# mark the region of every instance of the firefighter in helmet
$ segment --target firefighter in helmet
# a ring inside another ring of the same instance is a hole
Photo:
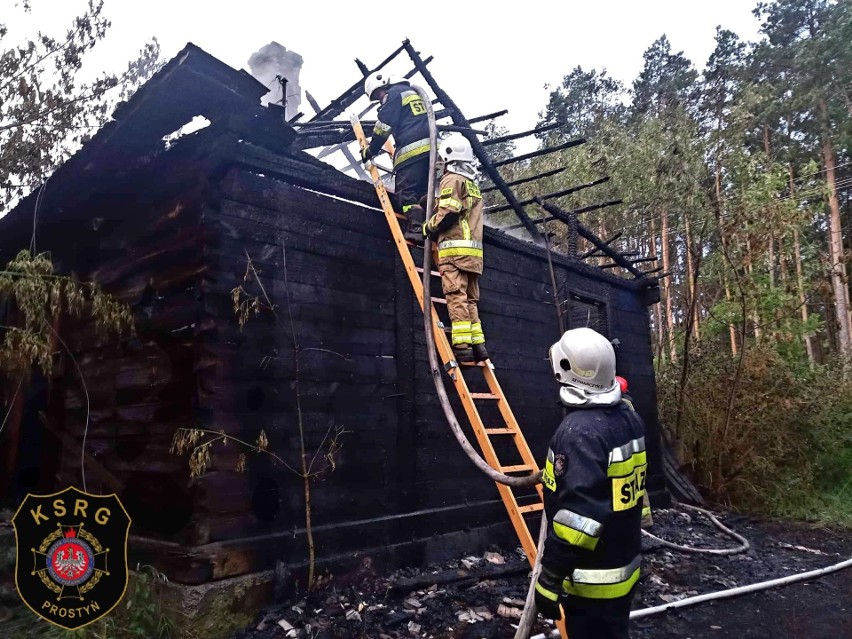
[[[483,206],[480,190],[475,180],[474,157],[470,142],[462,134],[454,133],[441,142],[438,152],[443,168],[434,214],[424,226],[423,232],[438,242],[438,267],[452,325],[452,345],[457,362],[485,361],[488,357],[478,309],[479,293],[479,278],[483,270]]]
[[[543,474],[544,504],[549,524],[542,559],[542,570],[535,587],[536,605],[544,617],[559,619],[561,603],[565,611],[566,627],[571,639],[628,639],[629,614],[635,585],[640,575],[640,524],[647,471],[644,424],[629,402],[623,401],[620,385],[615,375],[615,353],[609,340],[590,328],[568,330],[550,349],[549,360],[560,387],[560,401],[569,411],[552,438]]]
[[[389,136],[393,133],[395,145],[393,164],[395,179],[395,194],[400,206],[408,221],[404,234],[406,239],[417,244],[423,244],[422,227],[425,217],[425,213],[421,202],[428,190],[430,140],[427,110],[420,96],[411,86],[407,80],[390,75],[385,72],[376,72],[365,78],[365,93],[370,100],[379,101],[378,117],[369,144],[361,150],[361,158],[364,163],[379,154]]]

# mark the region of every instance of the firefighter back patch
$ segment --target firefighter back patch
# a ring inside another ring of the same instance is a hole
[[[124,596],[128,582],[127,559],[126,555],[130,518],[116,495],[92,495],[71,487],[51,495],[27,495],[12,520],[15,532],[17,549],[15,577],[18,592],[28,607],[39,616],[65,629],[73,630],[93,622],[110,612]]]

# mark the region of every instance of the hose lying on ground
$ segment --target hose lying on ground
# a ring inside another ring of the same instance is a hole
[[[423,313],[425,328],[425,336],[431,374],[442,409],[453,433],[463,450],[475,465],[493,481],[516,488],[533,486],[541,481],[541,472],[519,477],[506,475],[491,467],[472,446],[463,431],[456,417],[447,394],[436,352],[433,330],[431,310],[431,240],[427,235],[423,249],[422,283],[423,291]],[[422,88],[416,85],[411,86],[418,93],[426,108],[429,122],[430,149],[429,160],[429,176],[425,215],[427,222],[431,215],[433,208],[437,138],[434,114],[430,98]]]
[[[630,615],[630,619],[636,619],[664,612],[668,610],[689,606],[708,601],[736,596],[785,585],[829,574],[852,566],[852,557],[842,562],[823,568],[758,583],[692,597],[653,607],[632,611]]]
[[[678,505],[690,510],[699,512],[707,516],[716,527],[726,534],[736,539],[741,545],[735,548],[721,549],[713,549],[697,548],[676,544],[660,538],[650,533],[643,529],[642,534],[660,543],[664,546],[670,548],[683,552],[712,554],[719,555],[732,555],[747,551],[750,547],[748,540],[725,526],[709,511],[705,509],[687,504],[682,503]]]
[[[714,600],[733,597],[791,584],[800,581],[808,580],[836,572],[852,566],[852,557],[842,562],[819,569],[753,584],[688,598],[653,607],[632,611],[630,615],[630,619],[637,619],[672,610]],[[558,630],[554,630],[549,635],[541,634],[535,636],[530,639],[546,639],[546,637],[560,637]]]

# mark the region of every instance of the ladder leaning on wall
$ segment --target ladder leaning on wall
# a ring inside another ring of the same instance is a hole
[[[440,319],[436,304],[446,305],[446,299],[432,297],[430,310],[434,338],[439,357],[452,381],[484,457],[491,467],[505,474],[539,472],[539,468],[496,377],[493,364],[488,360],[474,364],[456,363],[447,335],[449,323]],[[395,212],[375,164],[370,162],[368,169],[398,252],[422,311],[424,302],[423,286],[420,277],[423,269],[416,266],[411,251],[412,245],[405,240],[399,222],[405,216]],[[543,499],[542,484],[535,484],[532,494],[518,495],[507,485],[496,483],[499,492],[530,565],[534,565],[538,546],[524,519],[525,514],[543,511]],[[513,447],[520,460],[502,466],[494,444],[503,451]],[[470,387],[473,380],[466,379],[464,373],[475,374],[478,370],[485,382],[486,392],[472,392]],[[357,114],[351,117],[353,130],[361,148],[367,145],[367,140]],[[477,402],[484,403],[485,410],[495,421],[498,413],[500,422],[485,424]],[[557,622],[561,637],[568,638],[563,619]],[[432,271],[431,276],[440,277],[439,273]]]

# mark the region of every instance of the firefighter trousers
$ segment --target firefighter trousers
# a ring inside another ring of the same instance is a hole
[[[441,275],[442,287],[447,302],[448,310],[452,326],[452,346],[462,348],[477,344],[484,344],[485,338],[482,329],[478,311],[479,292],[479,274],[475,272],[465,271],[452,264],[441,264],[438,268]]]
[[[564,596],[561,601],[565,613],[566,629],[570,639],[629,639],[629,616],[635,587],[628,595],[614,599],[593,599],[571,596]]]

